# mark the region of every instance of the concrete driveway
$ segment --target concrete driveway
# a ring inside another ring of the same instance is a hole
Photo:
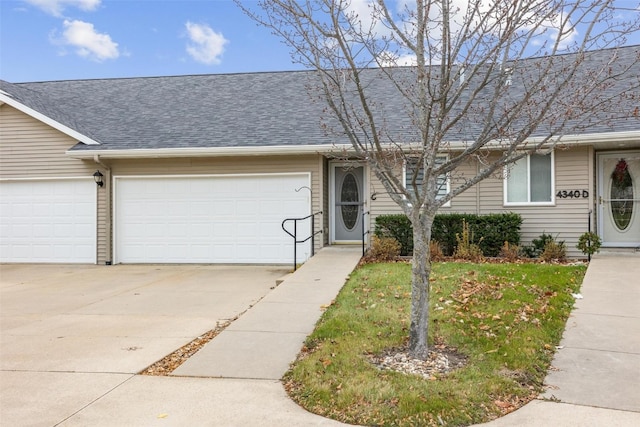
[[[0,424],[17,426],[34,425],[53,426],[68,418],[158,360],[215,327],[217,323],[236,317],[264,297],[275,285],[275,281],[287,272],[283,267],[193,265],[189,266],[150,265],[136,266],[0,265]]]

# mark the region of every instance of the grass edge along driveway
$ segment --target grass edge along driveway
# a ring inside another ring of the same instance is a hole
[[[573,293],[578,292],[586,270],[586,265],[526,264],[483,264],[444,262],[433,264],[430,301],[431,312],[430,343],[432,350],[454,351],[466,359],[466,365],[446,374],[434,374],[427,378],[379,368],[371,361],[372,357],[394,349],[406,349],[408,333],[411,295],[411,265],[406,263],[379,263],[360,266],[351,276],[332,305],[325,311],[315,330],[308,338],[301,354],[284,379],[286,389],[293,400],[311,412],[351,424],[400,426],[431,425],[463,426],[489,421],[514,410],[533,399],[542,391],[544,379],[574,303]]]

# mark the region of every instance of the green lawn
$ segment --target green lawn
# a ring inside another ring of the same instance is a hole
[[[432,348],[451,348],[466,357],[466,365],[454,371],[429,378],[378,369],[369,358],[386,350],[407,346],[411,285],[411,267],[404,263],[366,264],[355,271],[333,304],[327,309],[312,335],[308,338],[302,355],[285,377],[286,388],[293,399],[309,411],[352,424],[400,426],[433,425],[461,426],[488,421],[514,409],[529,401],[542,390],[542,383],[574,301],[571,295],[579,289],[586,267],[581,265],[434,263],[431,279],[431,316],[430,341]]]

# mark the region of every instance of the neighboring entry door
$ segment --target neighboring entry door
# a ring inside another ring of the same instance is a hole
[[[599,185],[599,220],[600,230],[603,246],[618,247],[640,247],[640,150],[614,153],[602,153],[598,155]]]
[[[360,166],[336,164],[332,165],[333,177],[333,192],[332,196],[333,206],[333,226],[332,241],[338,243],[361,242],[363,233],[363,223],[364,181],[364,167]]]

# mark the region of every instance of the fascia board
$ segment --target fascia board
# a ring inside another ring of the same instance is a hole
[[[80,159],[92,159],[96,156],[102,159],[159,158],[194,157],[221,156],[250,156],[273,155],[289,155],[310,154],[340,152],[351,149],[351,146],[344,145],[324,144],[322,145],[288,146],[235,147],[215,147],[181,148],[143,149],[95,150],[67,150],[66,153],[69,157]]]
[[[637,141],[640,137],[640,130],[633,131],[611,132],[600,133],[564,135],[556,138],[538,137],[529,138],[524,143],[520,144],[524,149],[525,145],[534,145],[547,140],[543,146],[546,147],[552,147],[559,144],[566,145],[590,145],[598,143],[607,143],[631,141]],[[509,145],[508,141],[503,142],[495,140],[487,143],[483,148],[491,150],[499,150],[503,149]],[[460,150],[464,150],[474,142],[453,141],[449,143],[450,149],[455,151]]]
[[[579,145],[588,145],[596,143],[635,141],[640,138],[640,127],[639,130],[618,132],[599,133],[591,134],[586,134],[568,135],[561,138],[557,143],[569,143]]]
[[[321,144],[319,145],[285,146],[234,147],[165,148],[159,149],[68,150],[66,154],[72,158],[83,159],[92,159],[96,156],[105,159],[152,158],[198,157],[215,156],[249,156],[314,154],[321,153],[325,154],[338,153],[353,154],[354,150],[351,145]],[[589,145],[597,143],[635,141],[640,140],[640,130],[633,131],[587,134],[571,135],[566,135],[556,140],[551,140],[545,145],[550,147],[556,144]],[[470,143],[468,142],[454,141],[449,143],[449,150],[464,150]],[[485,148],[491,150],[499,150],[505,148],[505,143],[495,141],[487,144]],[[527,144],[535,144],[543,141],[543,138],[529,138]],[[408,144],[406,150],[415,150],[417,146]],[[394,145],[389,147],[398,148]]]
[[[30,116],[54,128],[76,140],[87,145],[100,145],[100,143],[87,136],[76,131],[29,107],[17,101],[3,92],[0,92],[0,104],[5,103]]]

